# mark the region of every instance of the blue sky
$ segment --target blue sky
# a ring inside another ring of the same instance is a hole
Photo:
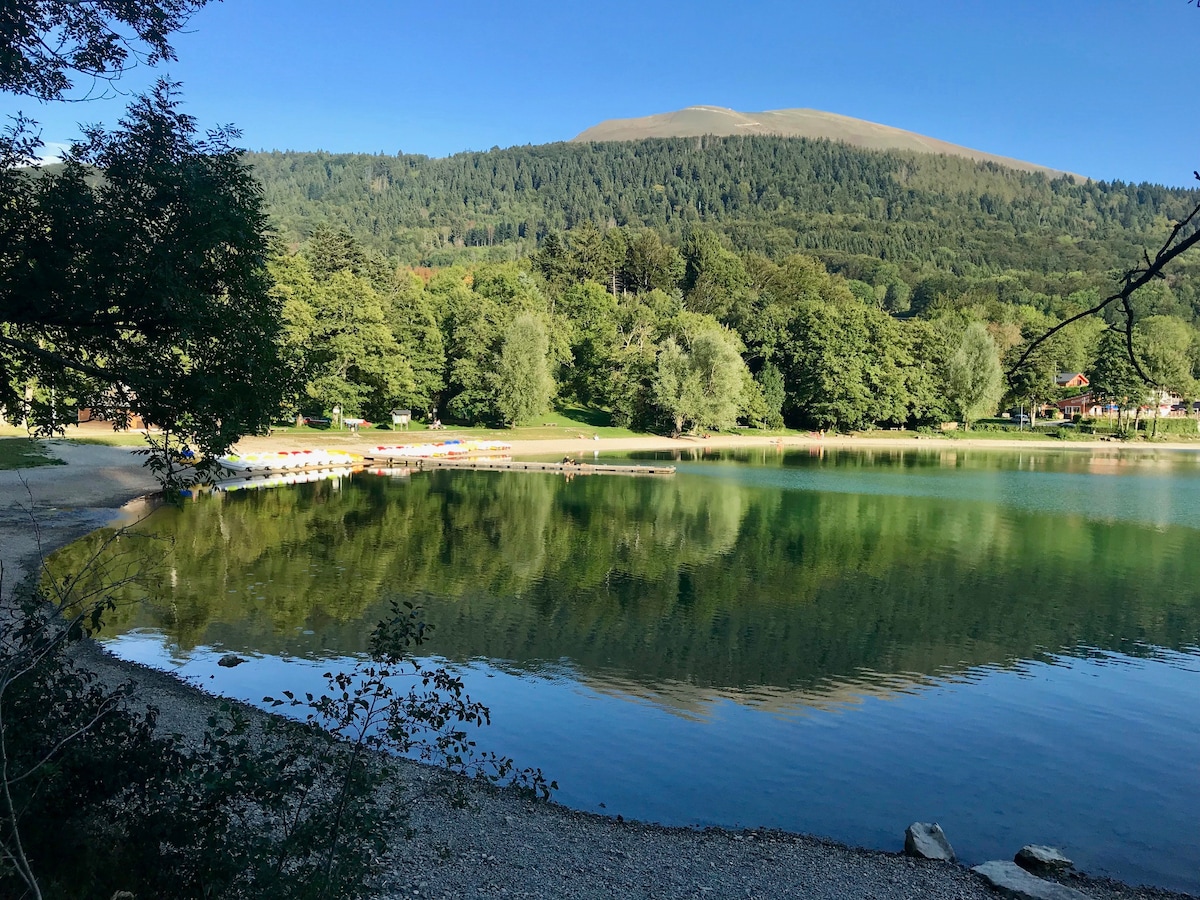
[[[863,118],[991,152],[1100,178],[1187,185],[1200,164],[1200,113],[1191,82],[1200,35],[1200,10],[1180,0],[1012,0],[994,4],[969,0],[803,0],[731,3],[636,0],[421,3],[380,0],[226,0],[203,9],[175,41],[180,60],[158,71],[184,83],[185,108],[204,125],[234,122],[249,149],[415,152],[441,156],[457,151],[563,140],[604,119],[645,115],[703,103],[748,111],[804,106]],[[0,114],[22,110],[40,121],[46,142],[70,140],[77,121],[116,123],[123,100],[46,105],[0,93]],[[155,72],[139,71],[122,82],[125,90],[138,89]]]

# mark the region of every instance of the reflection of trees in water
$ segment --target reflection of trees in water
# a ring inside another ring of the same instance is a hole
[[[115,628],[145,622],[165,625],[183,647],[200,641],[207,623],[255,617],[269,622],[282,635],[312,622],[356,622],[384,596],[415,594],[453,600],[475,595],[516,597],[550,574],[567,588],[602,583],[617,568],[658,575],[682,563],[695,563],[731,547],[737,538],[742,498],[733,484],[711,491],[682,491],[674,480],[605,479],[625,490],[597,491],[602,479],[581,478],[568,485],[554,476],[435,472],[398,483],[380,478],[360,478],[339,486],[329,481],[287,489],[213,496],[181,509],[163,508],[145,527],[165,540],[137,545],[146,572],[138,585],[124,590]],[[76,568],[103,541],[103,531],[55,554],[54,565],[64,571]],[[149,619],[133,618],[134,600],[144,600]]]
[[[607,479],[435,471],[399,481],[373,477],[217,498],[156,514],[149,526],[176,539],[171,556],[159,541],[149,545],[144,607],[123,609],[115,624],[161,626],[183,647],[218,639],[240,649],[298,653],[360,650],[387,597],[422,599],[436,628],[430,650],[455,659],[481,656],[520,661],[569,659],[582,672],[608,673],[652,685],[662,679],[713,687],[806,687],[870,672],[931,674],[1089,645],[1138,652],[1134,642],[1178,648],[1200,641],[1200,604],[1189,588],[1200,574],[1195,531],[1017,512],[992,504],[878,495],[833,494],[757,489],[727,478]],[[54,564],[67,567],[99,539],[93,537],[57,555]]]

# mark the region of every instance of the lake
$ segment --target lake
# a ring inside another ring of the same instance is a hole
[[[1010,857],[1025,842],[1060,845],[1086,872],[1200,892],[1200,457],[1166,452],[891,450],[722,451],[679,461],[671,478],[592,477],[441,470],[402,476],[359,475],[335,481],[208,497],[156,512],[141,529],[155,538],[121,540],[119,549],[142,568],[106,638],[113,653],[201,681],[206,688],[253,702],[281,691],[322,689],[321,672],[362,657],[372,628],[395,598],[421,604],[436,629],[423,651],[460,672],[474,698],[491,707],[493,723],[479,743],[558,779],[557,801],[580,809],[676,825],[780,828],[828,836],[852,844],[898,851],[909,822],[939,820],[964,862]],[[55,557],[65,567],[103,537],[98,533]],[[235,670],[215,665],[230,650],[250,659]]]

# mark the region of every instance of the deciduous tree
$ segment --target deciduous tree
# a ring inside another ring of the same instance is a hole
[[[6,0],[0,7],[0,89],[47,100],[61,99],[72,87],[79,74],[94,81],[113,82],[138,61],[151,65],[176,58],[169,40],[207,0]]]
[[[1099,398],[1118,407],[1117,425],[1120,429],[1122,416],[1127,418],[1130,407],[1138,407],[1147,393],[1147,386],[1130,361],[1123,333],[1116,330],[1107,330],[1101,337],[1097,354],[1091,368],[1091,388]]]
[[[280,303],[271,292],[266,266],[269,250],[260,188],[232,143],[237,133],[227,128],[200,136],[195,120],[179,111],[175,85],[160,81],[150,93],[135,100],[117,130],[90,127],[58,173],[18,168],[32,144],[17,128],[0,143],[0,291],[0,405],[44,432],[55,429],[84,405],[119,421],[132,412],[212,456],[220,455],[241,435],[268,427],[289,385],[278,347]],[[178,443],[166,441],[161,459],[177,462]]]
[[[979,322],[973,322],[967,326],[957,350],[950,360],[947,383],[947,392],[950,400],[955,405],[966,428],[979,418],[994,412],[1003,392],[1003,375],[996,346],[985,325]]]
[[[544,412],[547,407],[554,388],[548,365],[548,342],[544,325],[533,313],[522,313],[512,320],[506,331],[496,364],[494,376],[495,406],[501,420],[510,425],[516,425]]]

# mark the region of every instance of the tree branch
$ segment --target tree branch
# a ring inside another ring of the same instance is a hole
[[[18,339],[0,335],[0,346],[7,346],[52,365],[70,369],[77,372],[107,381],[113,381],[112,374],[102,368],[83,362],[71,359],[63,354],[40,347],[30,342]]]
[[[10,785],[15,784],[35,773],[43,766],[47,764],[55,755],[75,739],[88,731],[98,723],[106,716],[118,708],[119,695],[110,695],[104,700],[99,709],[90,721],[78,727],[75,731],[59,740],[42,758],[28,768],[24,773],[8,778]]]
[[[1131,302],[1132,295],[1139,289],[1155,279],[1163,277],[1164,268],[1182,254],[1200,243],[1200,227],[1180,240],[1180,235],[1194,222],[1200,221],[1200,203],[1187,216],[1173,227],[1168,237],[1152,260],[1145,253],[1145,264],[1128,271],[1122,276],[1122,288],[1089,309],[1068,318],[1048,330],[1030,344],[1007,372],[1010,379],[1026,362],[1036,349],[1060,331],[1077,321],[1099,313],[1116,302],[1121,302],[1125,323],[1126,347],[1130,361],[1140,377],[1148,384],[1153,383],[1152,379],[1147,375],[1136,355],[1133,344],[1133,333],[1135,317]],[[1200,181],[1200,172],[1194,172],[1195,177]]]

